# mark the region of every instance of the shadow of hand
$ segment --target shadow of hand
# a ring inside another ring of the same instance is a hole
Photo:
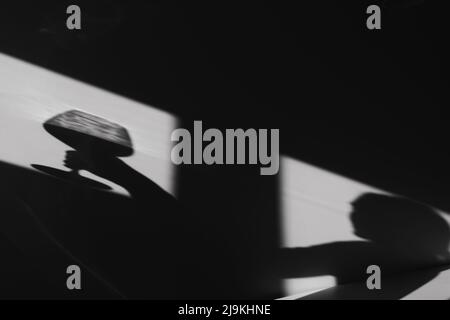
[[[126,165],[123,161],[116,157],[108,155],[101,154],[100,152],[91,152],[87,153],[73,150],[68,150],[65,155],[64,164],[67,168],[74,170],[86,170],[96,175],[112,181],[117,180],[117,176],[122,172]]]

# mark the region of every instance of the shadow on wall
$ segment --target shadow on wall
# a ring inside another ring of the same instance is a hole
[[[0,228],[3,263],[0,267],[2,281],[1,298],[149,298],[160,299],[183,296],[176,290],[177,262],[189,238],[188,230],[183,230],[183,212],[172,197],[147,178],[135,171],[118,158],[101,159],[96,157],[96,166],[101,163],[101,168],[93,171],[125,187],[132,196],[131,198],[99,189],[89,188],[84,183],[79,184],[4,163],[0,163],[0,174],[2,178],[0,189],[2,200],[0,204]],[[66,267],[72,264],[80,265],[82,273],[82,291],[69,291],[66,287]],[[81,169],[79,158],[74,150],[67,154],[67,167]]]
[[[288,278],[305,277],[324,275],[332,275],[336,277],[338,284],[346,284],[304,297],[306,299],[399,299],[423,285],[438,275],[441,270],[434,270],[422,273],[416,277],[410,277],[405,281],[401,273],[410,272],[423,268],[440,266],[450,263],[449,245],[450,239],[450,229],[447,221],[431,208],[405,198],[372,193],[364,193],[353,202],[353,210],[350,217],[354,228],[354,234],[368,241],[348,241],[328,243],[304,248],[283,249],[281,253],[280,266],[283,275]],[[389,275],[398,274],[399,280],[387,282],[381,290],[367,290],[366,285],[366,268],[373,264],[380,266],[383,275]],[[351,284],[359,281],[361,284]]]
[[[6,262],[0,266],[4,288],[0,293],[1,297],[114,298],[276,298],[282,296],[281,279],[325,275],[334,275],[340,284],[359,282],[365,283],[367,266],[374,264],[381,266],[383,275],[396,274],[449,263],[450,228],[447,222],[431,208],[404,198],[371,193],[363,194],[354,201],[351,216],[355,234],[367,241],[334,242],[305,248],[280,249],[278,220],[279,216],[277,176],[260,176],[258,167],[212,167],[192,166],[180,167],[177,177],[178,201],[149,179],[129,166],[114,154],[84,145],[66,153],[65,166],[75,171],[87,170],[126,189],[131,197],[124,196],[86,185],[84,180],[67,180],[65,175],[56,177],[5,164],[0,164],[0,191],[2,195],[0,225],[2,253]],[[431,271],[411,280],[398,282],[379,291],[353,289],[344,291],[347,298],[400,298],[434,278],[438,272]],[[84,290],[80,293],[67,291],[65,269],[72,264],[79,264],[84,272]],[[81,141],[85,141],[85,135],[79,135]]]
[[[370,193],[366,193],[354,201],[351,217],[355,233],[368,241],[335,242],[305,248],[279,249],[274,238],[265,233],[277,228],[273,222],[275,215],[263,215],[256,203],[254,210],[246,199],[257,202],[259,191],[246,195],[241,192],[254,183],[249,175],[249,185],[228,191],[210,187],[210,192],[204,195],[194,188],[184,196],[194,195],[191,203],[202,203],[195,211],[187,208],[185,199],[177,201],[151,181],[116,157],[104,157],[100,154],[92,153],[90,163],[86,163],[77,151],[68,151],[64,164],[71,169],[86,169],[127,189],[131,198],[102,190],[89,188],[25,169],[5,164],[0,164],[0,174],[9,185],[1,184],[0,189],[2,196],[0,229],[2,236],[1,247],[5,263],[0,266],[2,277],[1,297],[100,298],[170,298],[257,297],[281,294],[281,279],[331,274],[337,277],[339,285],[361,282],[361,286],[339,287],[305,297],[310,299],[333,298],[366,298],[399,299],[432,279],[439,273],[436,269],[409,280],[392,282],[379,291],[369,291],[365,287],[367,265],[378,264],[384,275],[413,271],[422,268],[441,265],[450,261],[448,250],[450,231],[447,222],[429,207],[403,198]],[[65,268],[71,264],[79,264],[84,272],[84,289],[80,293],[68,291],[65,286]],[[215,177],[225,173],[221,172],[201,177],[197,183],[213,182]],[[232,179],[247,176],[243,172],[229,171],[230,187]],[[184,172],[180,179],[199,173],[196,168],[189,175]],[[228,203],[217,202],[229,197]],[[267,211],[276,212],[269,205]]]
[[[196,165],[181,170],[178,178],[179,202],[152,181],[129,166],[114,154],[108,153],[101,148],[92,148],[84,143],[65,154],[64,165],[75,173],[35,164],[31,165],[47,174],[22,168],[0,162],[0,193],[2,197],[0,204],[0,228],[2,256],[5,262],[0,267],[2,282],[1,298],[128,298],[151,299],[200,298],[275,298],[282,295],[281,281],[270,268],[270,262],[278,246],[276,177],[265,178],[259,175],[258,167],[222,168],[204,170]],[[87,170],[126,189],[130,197],[107,191],[76,175],[79,170]],[[83,291],[69,291],[66,287],[66,267],[72,264],[80,265],[83,273]],[[86,136],[73,132],[75,141],[86,141]]]

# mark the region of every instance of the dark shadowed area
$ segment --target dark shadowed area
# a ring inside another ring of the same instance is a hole
[[[65,10],[71,1],[17,1],[0,4],[0,52],[16,57],[172,113],[179,119],[178,126],[190,129],[194,120],[202,120],[206,128],[280,128],[281,153],[385,190],[424,202],[449,211],[450,176],[446,109],[448,105],[445,42],[446,12],[435,3],[420,1],[382,1],[383,29],[372,33],[365,28],[366,7],[374,2],[365,0],[354,4],[337,1],[312,1],[296,4],[201,4],[152,1],[134,3],[127,1],[77,1],[82,8],[82,30],[70,32],[65,28]],[[66,155],[68,170],[90,166],[89,170],[124,187],[131,198],[66,180],[65,174],[31,161],[41,172],[4,163],[0,164],[1,216],[1,246],[6,258],[1,271],[12,275],[5,284],[9,296],[71,296],[54,277],[55,269],[75,261],[87,265],[90,286],[89,297],[173,298],[277,298],[283,294],[282,281],[284,277],[312,276],[312,272],[330,272],[344,282],[353,281],[348,275],[354,271],[340,265],[343,256],[358,257],[352,267],[359,268],[373,255],[386,260],[387,268],[399,251],[409,257],[406,247],[420,253],[412,265],[435,259],[448,237],[447,231],[429,208],[406,200],[369,195],[355,201],[353,217],[354,228],[370,241],[326,244],[318,248],[296,249],[286,253],[289,263],[279,265],[281,202],[279,192],[282,181],[276,176],[259,176],[259,168],[250,166],[218,167],[180,166],[176,173],[176,200],[153,182],[115,157],[90,156],[89,163],[77,160],[83,155],[73,150]],[[385,233],[384,222],[405,226],[404,211],[412,215],[420,230],[409,224],[402,233]],[[432,272],[409,287],[393,291],[392,297],[400,297],[436,275]],[[19,273],[28,274],[19,285],[14,281]],[[429,230],[438,230],[439,237],[429,239]],[[40,289],[46,282],[55,284],[44,292]],[[19,291],[31,283],[35,291]],[[379,213],[379,221],[372,221],[372,211]],[[387,215],[391,210],[401,214],[395,218]],[[41,272],[44,280],[33,275]],[[31,231],[23,234],[17,232],[22,229]]]

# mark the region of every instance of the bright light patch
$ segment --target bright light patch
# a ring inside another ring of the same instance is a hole
[[[47,120],[57,114],[73,109],[78,109],[104,118],[121,125],[127,128],[132,140],[135,151],[133,155],[122,159],[129,165],[155,182],[167,191],[173,194],[174,168],[170,160],[170,152],[172,145],[170,139],[170,134],[175,128],[176,118],[165,112],[75,80],[5,55],[0,54],[0,143],[2,147],[0,151],[0,160],[29,168],[32,163],[45,165],[64,170],[69,170],[63,166],[64,151],[72,149],[43,130],[42,124]],[[114,190],[121,193],[125,192],[121,187],[108,183]],[[90,173],[83,173],[87,176],[92,177]]]
[[[338,241],[362,240],[353,234],[353,229],[349,217],[352,210],[351,202],[364,193],[368,192],[385,193],[385,192],[305,163],[286,157],[282,157],[281,166],[282,236],[282,246],[286,248],[305,247]],[[335,284],[334,276],[326,276],[284,280],[285,295],[300,295],[327,288]]]

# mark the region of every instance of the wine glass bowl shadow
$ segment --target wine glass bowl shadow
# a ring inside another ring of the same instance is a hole
[[[131,139],[126,128],[118,124],[109,121],[103,118],[78,110],[72,110],[59,114],[46,121],[43,125],[44,129],[50,134],[75,150],[86,158],[90,158],[94,154],[104,157],[124,157],[131,156],[134,152]],[[111,189],[109,186],[89,178],[84,177],[79,174],[79,169],[71,168],[71,171],[66,171],[44,165],[32,164],[31,166],[36,169],[50,175],[75,184],[100,189]]]

